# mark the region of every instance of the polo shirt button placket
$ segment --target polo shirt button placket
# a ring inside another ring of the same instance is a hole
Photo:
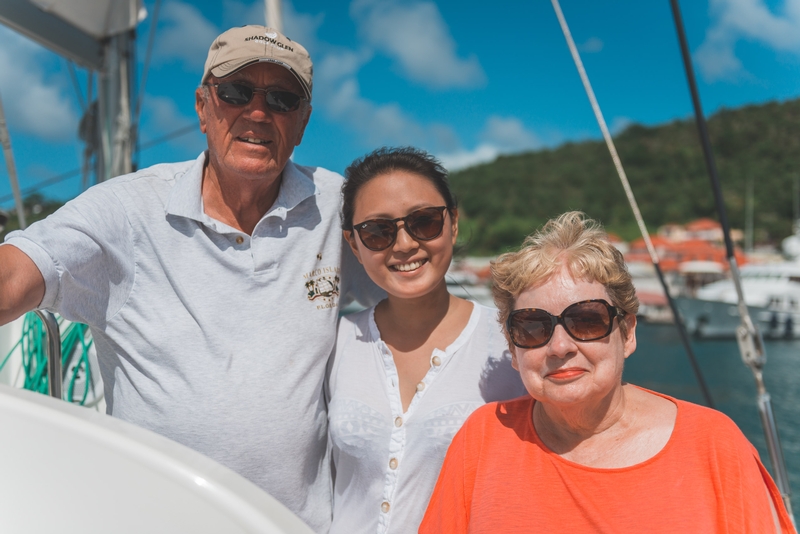
[[[381,511],[384,513],[388,513],[390,510],[390,503],[387,501],[385,501],[381,503]]]

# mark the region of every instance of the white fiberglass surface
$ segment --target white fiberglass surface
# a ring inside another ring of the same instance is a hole
[[[33,393],[0,386],[0,532],[124,533],[290,533],[312,532],[282,505],[242,477],[189,449],[160,436],[96,412]]]

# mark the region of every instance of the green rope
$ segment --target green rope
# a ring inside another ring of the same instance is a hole
[[[68,384],[66,399],[81,405],[86,403],[94,382],[91,371],[89,353],[93,340],[87,334],[88,326],[80,323],[72,323],[63,330],[61,337],[62,355],[62,367],[65,376],[68,372],[68,367],[73,357],[78,358],[69,376],[61,377]],[[27,313],[24,319],[21,338],[4,358],[0,364],[0,372],[17,349],[21,352],[24,379],[23,388],[43,394],[48,394],[46,335],[41,319],[35,313]],[[83,391],[78,392],[79,399],[75,398],[75,387],[80,377],[84,377]],[[59,318],[59,324],[63,324],[63,320]]]

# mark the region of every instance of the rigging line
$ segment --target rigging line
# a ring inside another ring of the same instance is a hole
[[[78,175],[81,173],[81,168],[72,170],[35,184],[21,191],[21,195],[27,196],[38,191],[39,190],[54,184],[68,179]],[[0,197],[0,204],[8,201],[14,198],[13,194]]]
[[[160,0],[156,0],[153,10],[153,14],[150,25],[148,40],[144,65],[143,67],[141,83],[138,92],[138,96],[133,117],[133,123],[138,125],[141,112],[147,78],[153,49],[160,6]]]
[[[82,92],[78,81],[74,63],[70,60],[66,60],[67,64],[70,75],[81,109],[82,113],[86,113],[87,105],[85,100],[84,100]]]
[[[22,195],[26,196],[43,188],[68,179],[82,173],[82,169],[74,169],[37,183],[21,191]],[[197,125],[187,125],[162,137],[156,139],[143,144],[140,150],[145,150],[162,143],[197,130]],[[15,198],[13,194],[0,197],[0,204]]]
[[[195,124],[191,124],[183,127],[161,137],[142,144],[140,147],[140,150],[145,150],[159,144],[190,133],[198,131],[198,126]]]
[[[752,372],[757,386],[757,403],[774,472],[777,485],[782,495],[785,506],[794,524],[791,502],[791,494],[788,475],[772,408],[770,396],[767,392],[763,377],[763,368],[766,362],[766,353],[762,338],[751,318],[744,298],[738,266],[734,253],[726,211],[704,114],[702,108],[679,6],[677,0],[670,0],[673,15],[688,83],[694,108],[696,120],[704,154],[707,169],[714,194],[716,207],[723,230],[726,246],[727,257],[738,300],[738,308],[741,322],[737,329],[736,335],[742,359]]]
[[[558,0],[551,0],[554,9],[582,82],[623,187],[644,241],[669,304],[680,336],[702,394],[707,405],[713,408],[714,403],[690,343],[684,322],[668,286],[660,266],[659,259],[648,232],[620,159],[588,77]]]

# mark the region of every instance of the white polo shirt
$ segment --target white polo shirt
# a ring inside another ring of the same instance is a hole
[[[374,307],[341,319],[335,353],[331,361],[326,392],[329,402],[329,430],[335,471],[333,523],[330,534],[383,534],[416,533],[429,501],[450,442],[468,416],[486,402],[509,399],[527,394],[518,372],[512,368],[507,344],[497,320],[497,310],[475,304],[467,325],[450,346],[432,351],[429,370],[417,387],[417,392],[404,413],[400,396],[398,374],[391,351],[381,337],[374,319]]]
[[[249,236],[204,214],[201,190],[205,153],[194,161],[158,165],[97,185],[23,232],[14,232],[6,239],[33,259],[45,278],[46,290],[41,307],[90,326],[97,348],[109,413],[184,444],[233,469],[269,492],[317,531],[326,531],[330,522],[330,478],[326,453],[327,423],[322,388],[327,359],[333,349],[338,312],[359,290],[368,304],[379,294],[343,242],[339,223],[341,176],[323,169],[287,164],[277,200]]]

